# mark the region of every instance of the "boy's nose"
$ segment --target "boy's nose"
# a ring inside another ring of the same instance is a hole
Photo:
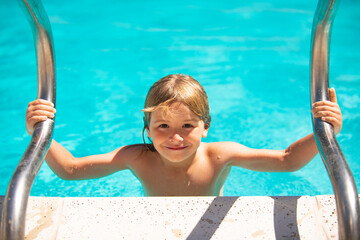
[[[172,134],[170,137],[170,141],[173,142],[182,142],[183,140],[183,139],[180,134],[176,133]]]

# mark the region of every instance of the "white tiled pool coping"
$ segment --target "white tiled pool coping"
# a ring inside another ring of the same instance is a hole
[[[329,195],[324,196],[278,197],[261,196],[257,197],[128,197],[106,198],[91,198],[29,197],[26,220],[26,239],[42,239],[46,240],[55,239],[74,239],[78,240],[87,239],[99,240],[104,239],[172,239],[176,240],[183,239],[267,239],[315,239],[338,239],[337,219],[334,196]],[[0,207],[1,209],[4,197],[0,197]]]

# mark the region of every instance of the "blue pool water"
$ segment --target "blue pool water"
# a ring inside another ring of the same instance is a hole
[[[43,0],[52,26],[56,55],[57,91],[57,115],[53,137],[76,156],[104,153],[123,145],[141,142],[142,120],[141,110],[147,90],[157,79],[172,73],[190,74],[204,85],[209,97],[213,121],[206,141],[237,141],[245,145],[256,148],[282,149],[312,131],[310,112],[309,79],[309,55],[312,20],[316,6],[316,1],[217,1],[213,0],[189,1],[99,1],[91,0],[82,5],[80,1],[65,2],[57,0]],[[4,195],[10,178],[30,139],[25,130],[24,119],[27,103],[36,98],[36,65],[33,40],[30,28],[16,1],[0,1],[0,130],[0,195]],[[348,161],[358,186],[360,186],[360,150],[357,146],[360,140],[360,48],[360,2],[353,0],[342,0],[332,30],[330,69],[331,85],[335,87],[343,114],[343,130],[338,136],[338,140]],[[225,184],[224,195],[302,195],[333,194],[330,181],[319,155],[304,168],[294,173],[260,173],[234,168]],[[139,196],[143,194],[140,183],[126,170],[101,179],[86,181],[64,181],[58,178],[44,162],[34,183],[31,196]]]

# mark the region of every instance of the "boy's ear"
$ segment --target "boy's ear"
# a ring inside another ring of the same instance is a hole
[[[147,134],[148,138],[151,138],[151,134],[149,128],[150,127],[145,127]]]
[[[208,131],[210,126],[210,122],[208,122],[204,124],[204,129],[202,135],[203,138],[206,138],[207,136]]]
[[[207,137],[208,129],[210,128],[206,128],[203,130],[202,137],[205,138]]]

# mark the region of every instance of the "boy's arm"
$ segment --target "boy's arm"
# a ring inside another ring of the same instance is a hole
[[[50,168],[62,179],[71,180],[88,179],[99,178],[113,173],[118,171],[123,170],[128,168],[127,164],[125,160],[131,158],[131,152],[133,151],[127,149],[127,147],[123,147],[109,153],[89,156],[84,157],[80,158],[76,158],[68,151],[62,146],[54,140],[53,140],[45,158],[45,159]]]
[[[236,166],[256,171],[265,172],[284,172],[295,171],[303,167],[315,157],[318,152],[313,134],[311,134],[290,145],[287,149],[283,150],[256,149],[250,148],[235,142],[223,142],[211,144],[212,153],[216,153],[218,160],[229,166]]]
[[[54,140],[53,140],[45,158],[46,161],[52,170],[60,177],[64,179],[85,179],[96,178],[111,174],[117,171],[127,168],[127,160],[132,158],[136,149],[127,147],[120,148],[110,153],[84,157],[82,158],[76,158],[66,149]],[[38,122],[46,120],[48,118],[53,118],[56,111],[55,110],[53,104],[45,100],[37,99],[29,104],[26,115],[26,128],[29,134],[32,135],[34,129],[34,125]]]
[[[318,151],[315,139],[313,134],[311,134],[293,143],[286,150],[272,150],[252,149],[236,143],[222,143],[217,145],[218,151],[223,152],[223,160],[228,164],[232,166],[238,166],[257,171],[295,171],[303,167],[315,157]],[[321,118],[325,121],[333,125],[336,134],[340,132],[342,124],[342,119],[341,112],[336,100],[335,89],[329,89],[330,101],[325,101],[314,103],[312,110],[314,117]]]

